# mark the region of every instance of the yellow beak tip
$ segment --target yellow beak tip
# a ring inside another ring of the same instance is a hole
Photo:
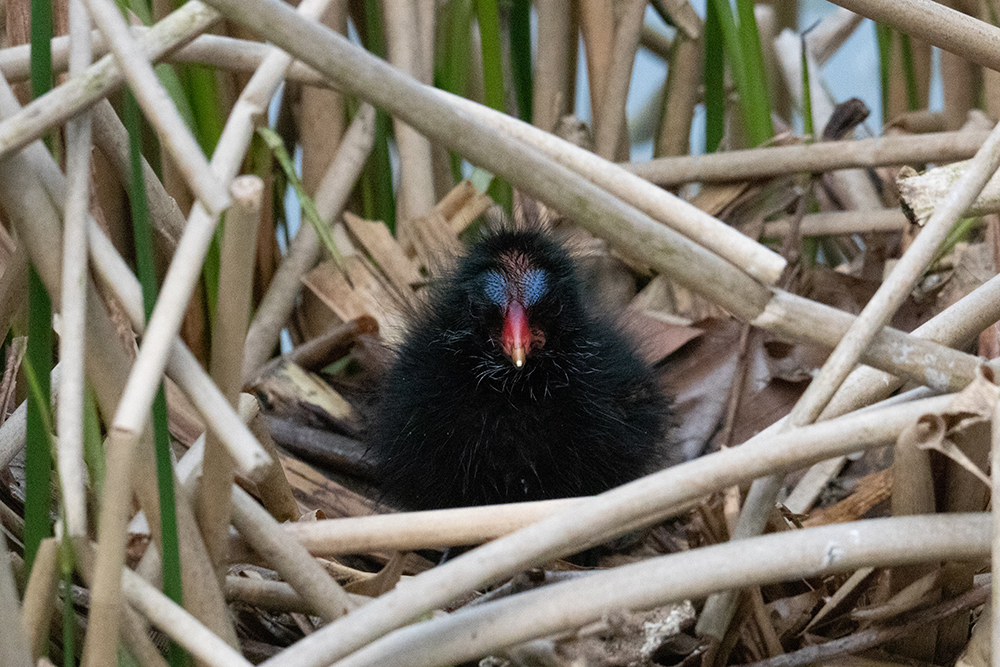
[[[525,360],[525,351],[523,347],[518,347],[513,349],[511,353],[511,359],[515,367],[519,369],[524,366]]]

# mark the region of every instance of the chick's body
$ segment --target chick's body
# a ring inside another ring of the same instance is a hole
[[[638,358],[626,338],[584,307],[574,268],[564,249],[539,230],[495,230],[476,244],[432,294],[425,308],[416,318],[386,380],[375,430],[374,452],[381,485],[389,502],[404,509],[426,509],[511,502],[595,494],[629,481],[662,466],[670,406],[650,369]]]

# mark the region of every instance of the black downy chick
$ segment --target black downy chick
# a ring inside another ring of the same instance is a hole
[[[651,371],[620,333],[585,307],[574,265],[564,248],[540,229],[507,229],[488,231],[433,291],[426,306],[415,319],[386,379],[374,436],[374,452],[381,485],[388,503],[408,511],[547,499],[596,494],[663,467],[671,407]]]

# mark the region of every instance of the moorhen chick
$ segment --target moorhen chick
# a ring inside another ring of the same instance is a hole
[[[385,380],[374,426],[372,451],[383,497],[391,505],[408,511],[569,497],[600,493],[664,466],[672,408],[651,369],[641,360],[630,341],[606,317],[587,309],[571,255],[541,225],[515,226],[509,223],[491,227],[432,289],[424,307],[415,314]]]

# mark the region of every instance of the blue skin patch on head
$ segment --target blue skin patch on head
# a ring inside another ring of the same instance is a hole
[[[498,306],[505,307],[507,304],[507,281],[501,274],[495,271],[489,271],[483,274],[484,284],[484,292],[489,299]]]
[[[537,302],[547,291],[547,278],[546,273],[542,270],[529,270],[524,277],[523,286],[525,305],[530,306]]]

